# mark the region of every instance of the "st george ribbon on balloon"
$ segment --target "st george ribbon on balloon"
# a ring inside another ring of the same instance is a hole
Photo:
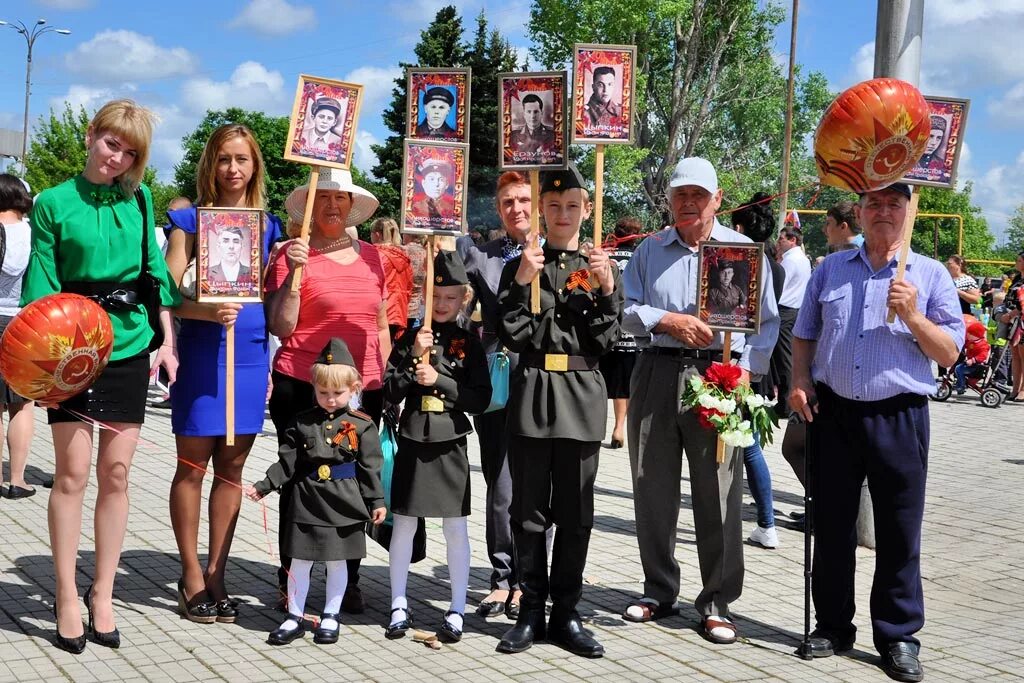
[[[113,331],[109,316],[98,304],[78,294],[58,293],[41,298],[25,306],[9,324],[0,340],[0,372],[12,391],[26,398],[55,404],[65,401],[87,389],[104,369],[110,358],[113,345]]]
[[[825,112],[815,134],[815,158],[821,183],[858,193],[877,190],[896,182],[910,170],[925,151],[930,131],[929,107],[924,97],[916,87],[904,81],[891,78],[876,78],[855,85],[840,94]]]

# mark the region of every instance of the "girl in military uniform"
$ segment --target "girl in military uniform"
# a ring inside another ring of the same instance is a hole
[[[438,631],[438,637],[450,643],[461,640],[470,565],[470,552],[467,523],[470,506],[469,464],[467,457],[467,435],[473,431],[466,413],[481,413],[490,405],[491,387],[486,355],[478,338],[457,326],[456,318],[469,297],[468,277],[459,255],[442,250],[435,259],[435,269],[432,323],[406,332],[393,349],[385,376],[384,397],[391,404],[406,403],[400,419],[398,448],[391,488],[391,509],[393,513],[393,533],[390,546],[390,573],[392,596],[392,616],[384,634],[389,638],[401,638],[413,623],[406,596],[407,579],[418,517],[443,518],[452,600]]]
[[[313,642],[324,644],[337,642],[339,629],[338,616],[348,580],[346,560],[366,557],[364,529],[366,521],[382,524],[386,513],[380,476],[382,454],[377,430],[370,416],[348,408],[352,395],[361,388],[361,380],[351,353],[340,338],[332,338],[312,367],[311,373],[318,406],[299,412],[285,432],[279,451],[279,462],[271,466],[263,480],[246,488],[246,495],[255,501],[291,482],[293,491],[288,508],[282,511],[282,551],[292,558],[288,579],[288,618],[267,638],[271,645],[285,645],[304,634],[303,618],[313,562],[324,561],[327,565],[326,603]]]

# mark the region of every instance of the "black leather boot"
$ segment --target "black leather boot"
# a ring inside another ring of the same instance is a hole
[[[596,658],[604,656],[604,647],[584,629],[575,608],[581,596],[583,576],[591,532],[589,528],[570,529],[558,527],[555,532],[551,573],[551,594],[553,605],[547,633],[549,641],[559,645],[579,656]]]
[[[523,593],[520,603],[520,612],[515,625],[505,633],[496,648],[497,652],[516,653],[529,649],[535,640],[542,640],[546,638],[545,607],[548,590],[546,542],[545,533],[525,532],[513,522],[513,537],[519,573],[520,587]]]

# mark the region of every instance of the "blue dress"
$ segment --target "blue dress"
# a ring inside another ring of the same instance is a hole
[[[179,365],[176,382],[170,388],[173,434],[187,436],[221,436],[226,433],[225,406],[226,362],[225,326],[213,322],[188,319],[182,319],[178,340]],[[235,326],[235,434],[259,434],[263,428],[269,372],[268,337],[263,305],[259,303],[243,304]],[[193,208],[167,212],[172,226],[194,235],[196,231],[196,214]],[[282,224],[276,216],[267,212],[264,236],[264,267],[272,246],[282,235]]]

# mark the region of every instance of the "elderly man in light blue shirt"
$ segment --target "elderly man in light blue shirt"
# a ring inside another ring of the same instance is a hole
[[[646,621],[677,613],[680,573],[674,554],[677,534],[682,457],[685,452],[688,463],[702,587],[695,601],[704,636],[715,643],[735,642],[736,628],[729,618],[729,605],[741,595],[744,571],[741,528],[742,452],[728,448],[724,464],[716,463],[717,434],[701,426],[694,412],[681,407],[681,394],[686,379],[722,358],[723,333],[713,331],[697,317],[699,243],[703,241],[752,242],[749,238],[720,224],[715,218],[723,197],[713,165],[700,157],[680,160],[670,179],[668,191],[674,224],[645,239],[635,252],[623,278],[626,301],[622,328],[636,337],[640,352],[632,378],[627,430],[633,482],[637,537],[645,577],[643,597],[628,606],[622,617],[631,621]],[[768,261],[763,259],[760,304],[760,326],[758,335],[733,334],[731,350],[743,372],[743,381],[766,373],[778,332],[779,319]]]
[[[813,575],[816,628],[810,640],[810,655],[820,658],[851,649],[855,641],[854,610],[855,527],[863,481],[866,476],[872,497],[876,537],[875,570],[870,602],[873,641],[887,675],[898,681],[922,681],[917,634],[925,621],[920,562],[920,550],[929,442],[928,396],[935,388],[931,360],[946,368],[953,365],[964,342],[965,327],[956,290],[942,263],[910,251],[904,280],[894,280],[911,190],[903,182],[862,195],[856,208],[858,222],[864,227],[865,243],[862,249],[831,254],[811,277],[794,331],[793,372],[789,405],[808,422],[808,457],[812,459],[813,522],[816,534]],[[897,314],[893,323],[886,320],[890,307]]]

